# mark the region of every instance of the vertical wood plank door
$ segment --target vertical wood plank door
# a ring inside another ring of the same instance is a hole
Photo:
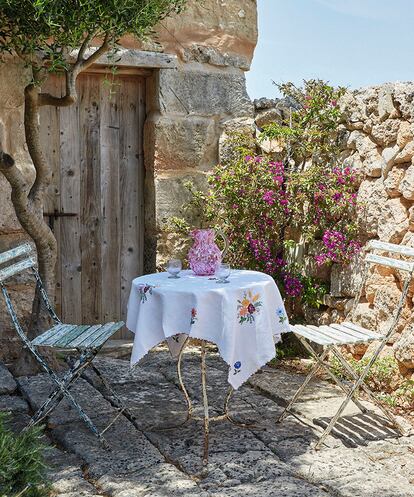
[[[70,323],[97,323],[125,319],[127,302],[132,279],[143,272],[143,239],[144,233],[143,190],[144,176],[143,153],[143,126],[145,118],[145,78],[133,75],[106,76],[102,74],[89,73],[78,76],[78,102],[66,108],[42,107],[40,119],[42,144],[45,154],[53,169],[53,177],[46,196],[45,214],[50,214],[49,219],[58,242],[58,252],[56,306],[64,321]],[[59,96],[64,90],[62,79],[53,75],[43,89]],[[118,333],[118,338],[133,338],[126,329]]]

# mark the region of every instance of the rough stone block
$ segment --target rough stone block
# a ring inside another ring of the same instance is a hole
[[[20,412],[26,413],[29,411],[29,407],[26,401],[22,398],[16,395],[0,395],[0,411],[7,412],[13,412],[11,413]]]
[[[398,164],[403,163],[410,162],[414,156],[414,141],[411,141],[396,155],[394,163]]]
[[[222,132],[219,139],[219,162],[223,164],[231,162],[233,158],[238,158],[238,151],[236,150],[232,141],[232,135],[237,132],[237,136],[243,138],[243,145],[248,149],[254,150],[256,146],[254,138],[256,127],[253,118],[246,117],[248,118],[241,118],[229,119],[222,124]]]
[[[389,85],[385,85],[379,88],[378,99],[378,114],[381,121],[382,121],[388,118],[394,118],[398,116],[398,112],[394,105],[392,89]]]
[[[253,105],[246,91],[245,78],[243,72],[201,71],[179,70],[175,71],[167,70],[160,70],[159,82],[160,86],[160,113],[177,113],[182,115],[195,114],[203,116],[221,116],[244,117],[253,115]]]
[[[384,149],[382,152],[382,156],[386,164],[384,168],[383,175],[384,178],[386,178],[393,165],[394,165],[395,159],[400,149],[398,145],[394,145],[393,147],[389,147]]]
[[[386,201],[384,206],[379,216],[378,225],[378,237],[383,241],[393,243],[400,243],[408,229],[409,225],[407,208],[400,198],[395,198]]]
[[[395,358],[407,368],[414,369],[414,325],[412,322],[404,329],[400,337],[394,345]]]
[[[409,200],[414,200],[414,165],[411,165],[406,171],[404,176],[400,183],[398,188],[399,192],[403,195],[403,197]]]
[[[205,175],[201,173],[187,174],[176,176],[158,176],[155,181],[156,209],[156,219],[160,222],[167,219],[172,216],[183,216],[183,206],[191,200],[192,196],[188,189],[185,186],[185,182],[191,181],[197,189],[203,190],[207,190],[207,180]],[[192,221],[196,222],[197,218],[197,211],[191,211],[185,214],[190,218],[190,222]]]
[[[383,147],[389,146],[397,141],[397,135],[399,134],[400,126],[400,121],[395,119],[391,119],[381,123],[373,126],[371,132],[371,136],[377,143]]]
[[[358,213],[358,219],[361,229],[361,235],[364,237],[375,237],[377,234],[379,220],[382,215],[382,211],[388,198],[388,196],[383,183],[380,179],[376,180],[370,178],[362,181],[358,192],[357,201],[361,207]]]
[[[380,154],[378,149],[374,149],[366,153],[365,157],[362,163],[362,170],[367,176],[372,177],[381,177],[382,173],[386,166],[386,162]]]
[[[332,266],[331,277],[331,283],[330,294],[334,297],[354,297],[358,290],[362,276],[361,272],[362,266],[362,261],[358,259],[345,266],[335,264]]]
[[[401,182],[404,177],[405,173],[405,169],[400,167],[395,167],[391,169],[388,175],[384,181],[384,186],[387,193],[390,198],[395,198],[401,196],[401,192],[399,191],[399,187]]]
[[[6,367],[1,362],[0,364],[0,394],[12,394],[17,389],[17,385],[12,375]]]
[[[155,171],[164,170],[183,170],[188,169],[209,170],[218,163],[218,147],[219,129],[214,119],[190,115],[185,117],[172,117],[162,116],[146,122],[146,140],[153,141],[154,159],[153,157]]]

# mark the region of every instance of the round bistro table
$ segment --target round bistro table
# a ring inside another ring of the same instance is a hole
[[[187,421],[191,418],[204,420],[204,448],[203,463],[208,464],[209,426],[210,421],[229,420],[234,422],[228,412],[228,405],[233,391],[238,389],[247,379],[275,356],[275,345],[281,338],[281,334],[290,331],[288,320],[281,295],[272,277],[260,272],[244,270],[232,270],[227,283],[220,283],[214,277],[196,276],[191,270],[181,271],[178,279],[172,278],[165,272],[141,276],[133,280],[129,300],[126,326],[135,334],[131,360],[132,366],[140,361],[154,346],[166,341],[172,355],[177,361],[177,369],[180,386],[187,401]],[[230,386],[225,402],[223,415],[209,417],[207,392],[206,365],[207,342],[215,344],[223,360],[229,365],[228,382]],[[181,370],[183,353],[190,338],[201,340],[201,383],[204,411],[203,418],[194,417],[192,403],[183,381]]]

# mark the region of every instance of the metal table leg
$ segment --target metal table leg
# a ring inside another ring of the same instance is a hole
[[[207,392],[206,375],[206,342],[202,340],[201,353],[201,373],[202,391],[204,411],[204,441],[203,464],[204,466],[208,464],[209,446],[209,409]]]
[[[192,402],[185,387],[181,370],[183,353],[189,339],[187,338],[180,352],[177,364],[177,371],[180,387],[184,394],[188,406],[186,423],[189,419],[193,419],[197,421],[203,421],[204,427],[204,439],[203,462],[203,466],[208,465],[209,445],[209,430],[210,422],[222,421],[226,420],[240,427],[245,427],[249,424],[240,423],[233,419],[229,412],[229,402],[235,390],[230,386],[227,392],[223,408],[223,414],[216,416],[210,417],[207,390],[207,375],[206,366],[207,346],[206,348],[207,341],[201,339],[201,355],[200,359],[201,379],[201,385],[204,413],[203,417],[193,415],[193,407]]]

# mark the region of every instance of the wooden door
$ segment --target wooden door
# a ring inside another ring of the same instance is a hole
[[[44,207],[58,241],[57,287],[56,304],[59,313],[64,321],[70,323],[95,323],[125,319],[127,302],[132,278],[143,273],[143,261],[143,126],[145,115],[145,81],[143,77],[119,74],[114,78],[97,73],[87,73],[78,77],[78,103],[66,108],[43,107],[41,111],[41,137],[45,152],[53,167],[53,177]],[[63,90],[63,78],[52,76],[44,89],[60,96]],[[130,338],[131,334],[124,329],[120,337]]]

